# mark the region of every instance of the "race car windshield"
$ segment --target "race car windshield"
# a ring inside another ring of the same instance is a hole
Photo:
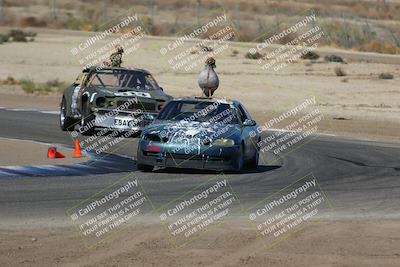
[[[189,121],[217,123],[230,124],[238,124],[239,122],[236,109],[227,104],[212,102],[184,101],[171,101],[160,113],[158,117],[159,120],[169,120],[178,121],[182,120]]]
[[[152,76],[138,71],[113,71],[111,72],[97,72],[93,74],[88,83],[88,86],[119,88],[139,89],[144,90],[150,90],[159,89],[158,85]]]

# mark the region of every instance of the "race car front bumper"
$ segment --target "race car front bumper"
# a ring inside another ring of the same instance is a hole
[[[116,115],[109,115],[106,110],[97,110],[94,114],[95,118],[94,123],[95,127],[107,128],[119,130],[123,131],[140,130],[144,128],[144,127],[152,122],[157,115],[157,113],[142,113],[138,114],[134,112],[130,112],[124,111],[125,112],[120,112]]]
[[[174,153],[172,149],[167,145],[160,146],[160,151],[154,151],[147,142],[140,142],[139,144],[137,156],[137,163],[140,164],[148,165],[165,168],[169,167],[174,168],[206,169],[209,170],[236,170],[240,146],[224,147],[212,147],[206,146],[202,147],[195,154],[191,153],[188,154],[184,153]]]

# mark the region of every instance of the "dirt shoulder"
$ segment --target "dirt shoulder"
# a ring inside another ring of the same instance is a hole
[[[50,96],[28,95],[19,95],[0,93],[0,107],[4,108],[19,109],[35,109],[47,111],[58,111],[60,102],[60,96]]]
[[[73,150],[62,147],[58,147],[59,152],[65,155],[65,158],[61,159],[47,159],[47,150],[51,145],[30,141],[13,139],[3,138],[0,137],[0,166],[19,166],[42,165],[61,165],[79,163],[87,161],[90,159],[88,156],[81,158],[73,158]]]
[[[161,266],[398,266],[400,255],[398,249],[400,245],[400,234],[398,230],[399,220],[368,219],[358,220],[339,220],[309,221],[302,230],[296,232],[270,248],[265,247],[265,241],[250,228],[247,222],[233,220],[219,224],[201,235],[201,237],[181,248],[176,248],[170,243],[165,229],[159,224],[136,224],[128,226],[118,235],[92,249],[86,249],[76,229],[69,227],[50,227],[22,229],[4,226],[0,228],[0,239],[8,242],[0,241],[0,265],[5,266]]]

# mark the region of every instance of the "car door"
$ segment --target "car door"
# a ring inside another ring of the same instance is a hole
[[[251,116],[250,115],[244,107],[240,104],[237,105],[237,106],[242,125],[241,127],[242,133],[242,137],[244,141],[245,145],[245,155],[246,159],[247,159],[251,158],[254,154],[257,148],[257,138],[258,137],[254,136],[254,131],[256,134],[256,125],[254,126],[246,126],[242,124],[247,120],[252,120]]]
[[[74,92],[73,101],[76,101],[76,106],[77,114],[79,114],[80,115],[82,111],[81,109],[82,105],[82,95],[87,84],[89,75],[89,71],[85,69],[80,75],[77,79],[77,81],[76,81],[78,85],[75,88]]]

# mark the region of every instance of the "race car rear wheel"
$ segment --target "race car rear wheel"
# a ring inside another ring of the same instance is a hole
[[[141,164],[137,164],[138,171],[139,170],[143,172],[150,172],[152,171],[154,167],[150,165]]]
[[[89,102],[85,102],[83,103],[82,112],[81,125],[82,131],[80,131],[82,135],[94,135],[95,133],[95,129],[94,124],[95,116],[91,111],[90,107]]]
[[[60,107],[60,113],[59,117],[60,127],[62,131],[64,131],[73,130],[74,126],[74,120],[71,118],[67,116],[67,104],[65,98],[63,97]]]

